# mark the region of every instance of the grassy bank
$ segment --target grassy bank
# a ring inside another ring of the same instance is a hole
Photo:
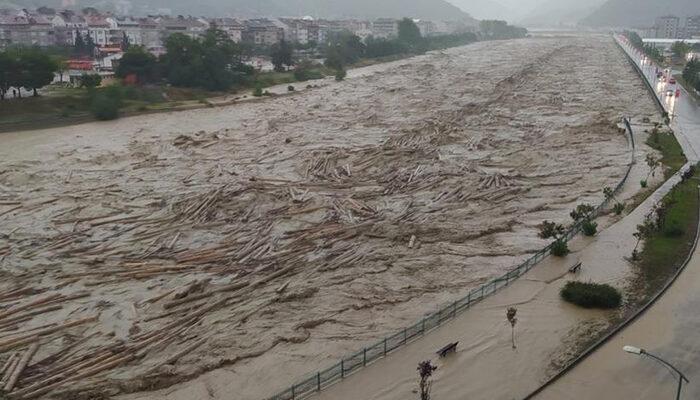
[[[646,142],[647,145],[662,153],[661,163],[666,167],[664,172],[666,179],[667,179],[674,175],[687,161],[682,149],[675,136],[672,131],[666,131],[655,128],[650,134]]]
[[[698,178],[691,178],[679,184],[669,193],[665,196],[662,202],[665,209],[664,223],[646,239],[637,264],[640,279],[639,286],[645,293],[641,300],[658,291],[677,270],[687,257],[694,243],[697,229],[698,214],[700,205],[698,199]]]

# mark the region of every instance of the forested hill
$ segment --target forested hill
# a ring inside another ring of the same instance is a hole
[[[654,22],[655,18],[660,16],[672,14],[681,17],[700,14],[700,0],[609,0],[587,17],[582,20],[582,25],[605,27],[638,27],[651,26]]]
[[[471,18],[468,14],[444,0],[197,0],[131,0],[133,13],[153,12],[159,9],[170,9],[175,14],[202,16],[220,16],[224,15],[246,17],[271,16],[301,16],[308,15],[320,18],[350,18],[409,17],[434,20],[462,20]],[[12,3],[24,7],[36,7],[44,5],[52,7],[60,7],[60,0],[0,0],[0,5]],[[99,9],[109,10],[114,8],[112,0],[78,0],[79,7],[93,6]]]

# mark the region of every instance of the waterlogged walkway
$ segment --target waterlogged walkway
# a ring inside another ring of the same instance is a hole
[[[548,400],[587,399],[626,399],[653,400],[673,397],[677,386],[677,379],[665,368],[652,360],[627,354],[622,351],[623,345],[632,345],[643,348],[672,362],[686,374],[690,380],[683,393],[683,399],[700,399],[700,319],[697,312],[700,307],[700,251],[696,250],[689,264],[676,282],[652,308],[575,368],[543,392],[537,399]],[[700,150],[700,108],[688,93],[682,90],[680,98],[661,97],[665,104],[674,115],[672,124],[679,138],[686,138],[685,143],[681,141],[688,158],[697,160],[698,154],[695,149]],[[654,84],[656,67],[652,65],[643,66],[641,55],[633,51],[629,46],[624,46],[627,52],[640,65],[650,81]],[[662,95],[665,88],[663,83],[655,83],[657,94]]]

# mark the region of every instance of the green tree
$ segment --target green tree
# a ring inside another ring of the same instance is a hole
[[[121,47],[123,51],[127,51],[130,47],[130,40],[126,32],[123,32]]]
[[[0,52],[0,100],[4,100],[7,92],[9,91],[11,87],[15,86],[18,80],[19,72],[19,63],[13,52],[9,51],[5,52]]]
[[[52,55],[51,57],[54,62],[56,66],[56,71],[59,75],[59,80],[62,84],[63,82],[64,74],[69,68],[67,59],[63,56],[59,55]]]
[[[100,86],[102,82],[102,77],[98,74],[87,74],[83,73],[81,77],[80,82],[80,86],[89,89],[93,89]]]
[[[337,70],[341,69],[348,65],[355,63],[361,59],[365,53],[366,47],[359,37],[349,32],[345,31],[333,35],[324,51],[324,55],[326,59],[325,64],[328,67]]]
[[[398,37],[399,41],[407,44],[414,47],[419,45],[422,40],[422,36],[419,28],[413,20],[408,18],[403,18],[398,24]]]
[[[85,41],[80,31],[76,30],[75,33],[75,39],[73,49],[74,47],[74,54],[80,56],[85,55],[86,50],[86,46]]]
[[[199,87],[209,90],[226,90],[237,84],[241,84],[250,79],[253,73],[253,68],[242,64],[242,48],[232,41],[226,33],[214,27],[207,31],[203,39],[194,39],[182,34],[174,34],[168,37],[165,44],[167,54],[161,59],[165,75],[170,83],[176,86],[193,87]]]
[[[139,84],[154,82],[157,80],[157,58],[148,52],[141,46],[131,46],[123,55],[119,62],[115,71],[115,75],[120,78],[123,79],[133,75]]]
[[[672,45],[671,50],[673,53],[675,57],[684,59],[689,52],[692,51],[692,47],[686,43],[682,41],[677,41]]]
[[[271,53],[272,64],[274,65],[274,69],[278,72],[282,72],[286,71],[286,68],[294,65],[293,56],[293,50],[287,41],[283,40],[282,41],[272,46]]]
[[[37,89],[41,88],[49,84],[53,81],[55,72],[58,68],[54,61],[49,56],[38,49],[33,48],[31,49],[21,49],[19,56],[19,62],[21,66],[21,70],[19,76],[19,80],[15,86],[21,86],[28,90],[32,90],[34,96],[38,96]]]

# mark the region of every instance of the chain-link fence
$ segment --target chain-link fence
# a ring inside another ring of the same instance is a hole
[[[320,391],[340,379],[380,358],[385,357],[387,354],[438,327],[458,314],[509,284],[530,270],[550,253],[553,243],[552,243],[504,275],[470,291],[466,296],[452,303],[425,317],[412,326],[405,328],[373,345],[366,347],[354,354],[345,357],[337,364],[325,370],[319,372],[292,386],[267,400],[295,400],[304,398],[313,393]],[[612,193],[618,193],[627,180],[634,162],[635,143],[631,126],[627,119],[623,119],[631,151],[631,159],[626,172],[622,179],[614,189]],[[581,231],[583,222],[577,222],[560,239],[568,242]],[[597,217],[608,205],[612,198],[607,197],[595,210],[592,216]]]

